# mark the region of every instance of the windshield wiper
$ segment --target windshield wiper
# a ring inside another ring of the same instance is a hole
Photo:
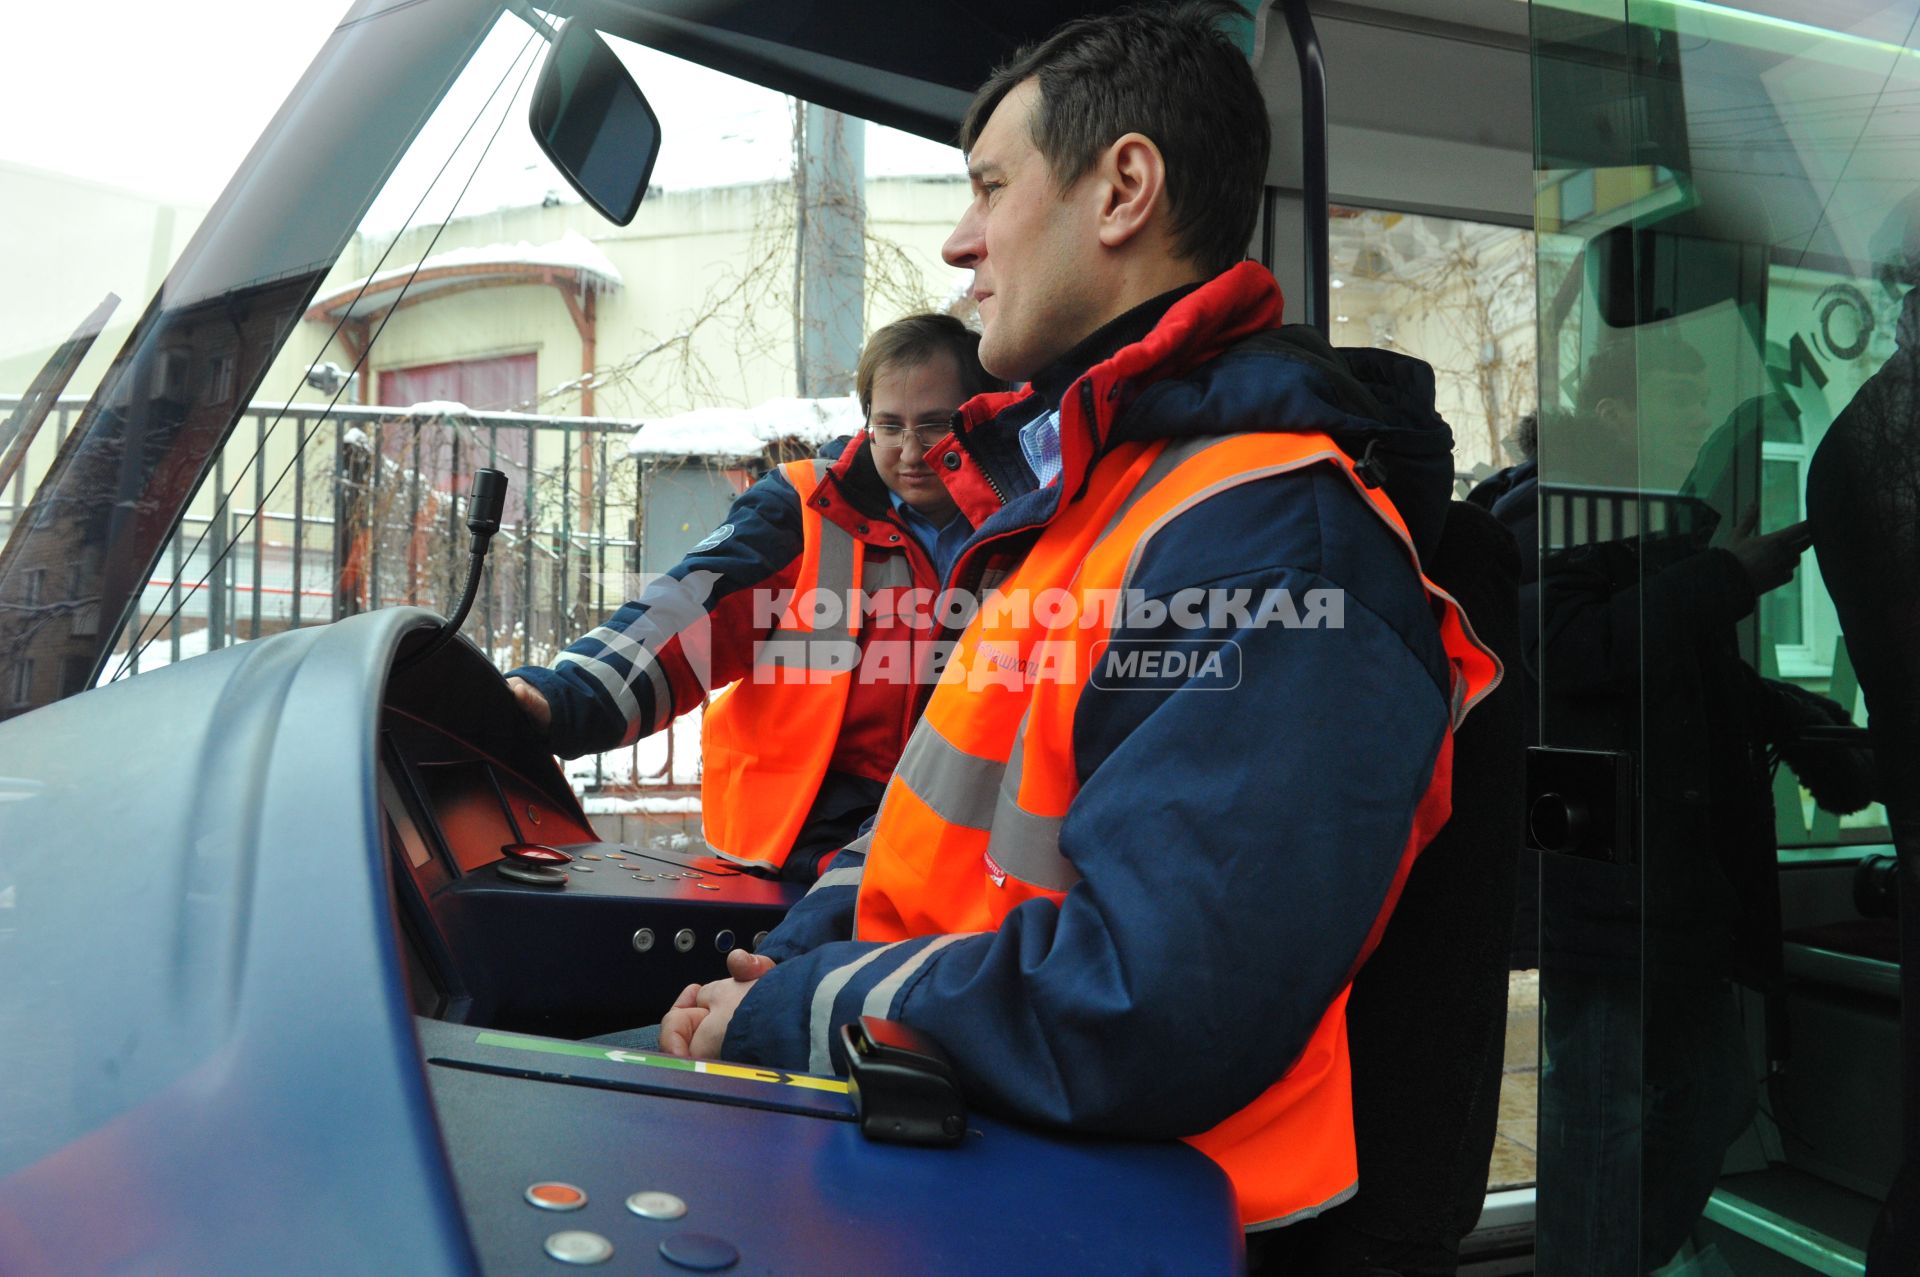
[[[35,437],[77,368],[92,346],[121,300],[117,294],[109,292],[104,299],[42,367],[0,432],[0,491],[4,491],[23,462]]]

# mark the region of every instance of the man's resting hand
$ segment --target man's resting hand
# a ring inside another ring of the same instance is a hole
[[[687,986],[661,1021],[660,1045],[665,1053],[682,1057],[718,1058],[731,1017],[752,986],[752,982],[775,966],[772,960],[735,948],[727,956],[729,979]]]

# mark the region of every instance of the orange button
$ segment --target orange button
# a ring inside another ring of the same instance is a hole
[[[587,1203],[587,1194],[576,1186],[560,1182],[540,1182],[529,1187],[525,1194],[526,1200],[533,1205],[542,1209],[554,1211],[568,1211],[580,1209]]]

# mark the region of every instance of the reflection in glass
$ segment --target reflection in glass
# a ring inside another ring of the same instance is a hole
[[[1920,501],[1891,498],[1920,439],[1891,442],[1915,423],[1896,323],[1920,231],[1888,214],[1914,191],[1915,141],[1906,113],[1920,87],[1915,3],[1737,5],[1676,0],[1619,5],[1552,0],[1534,4],[1542,363],[1533,656],[1545,746],[1616,753],[1636,775],[1638,829],[1606,858],[1544,857],[1541,870],[1543,1040],[1538,1271],[1548,1273],[1799,1271],[1782,1254],[1864,1257],[1877,1213],[1916,1123],[1889,1121],[1899,1090],[1886,982],[1900,951],[1889,920],[1853,903],[1852,860],[1900,839],[1902,779],[1893,777],[1874,685],[1896,724],[1909,712],[1886,678],[1884,652],[1920,653],[1920,625],[1895,644],[1901,581],[1920,581],[1899,555],[1903,535],[1920,542]],[[1920,1256],[1883,1225],[1870,1271],[1920,1272]],[[1862,690],[1875,728],[1872,752],[1859,728]],[[1778,1224],[1768,1241],[1750,1223],[1763,1213]]]

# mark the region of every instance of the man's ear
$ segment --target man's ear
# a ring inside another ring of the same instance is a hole
[[[1098,236],[1103,247],[1116,250],[1134,240],[1143,230],[1155,225],[1165,189],[1166,173],[1164,158],[1156,145],[1141,133],[1127,133],[1112,143],[1102,154],[1095,168],[1105,196],[1099,217]]]
[[[1632,404],[1620,398],[1607,395],[1596,402],[1593,409],[1594,415],[1606,428],[1617,431],[1631,431],[1636,425]]]

